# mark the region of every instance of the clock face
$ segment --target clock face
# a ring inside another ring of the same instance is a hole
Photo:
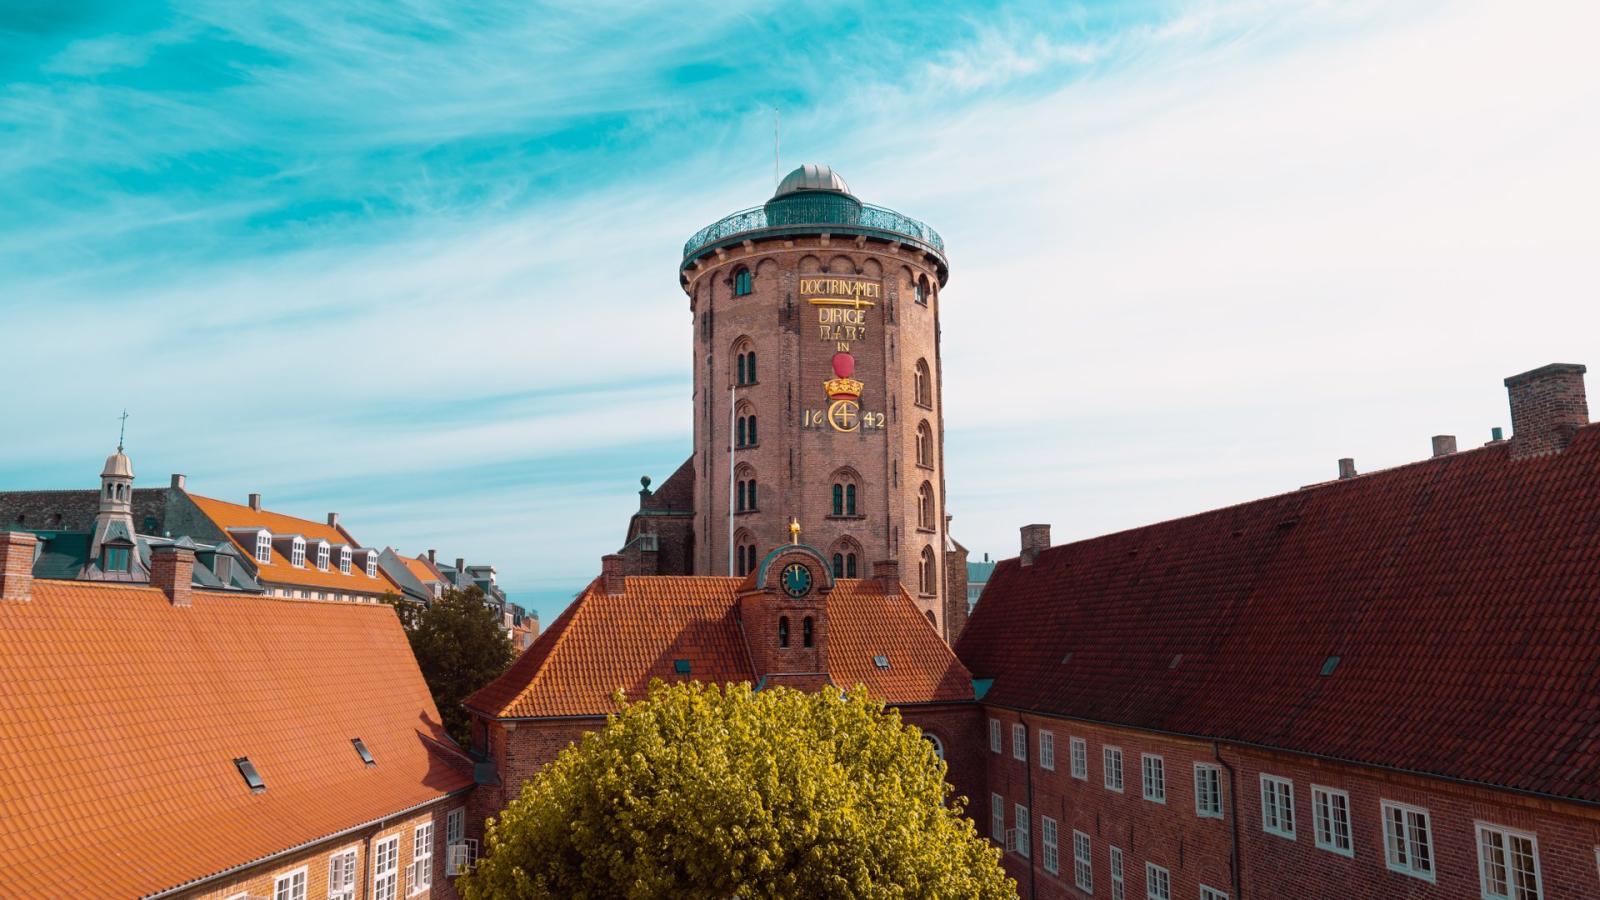
[[[812,585],[812,576],[808,568],[803,563],[790,563],[784,569],[781,576],[781,582],[784,592],[792,597],[799,598],[808,594]]]

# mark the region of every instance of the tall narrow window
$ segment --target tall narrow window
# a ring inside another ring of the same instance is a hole
[[[1111,882],[1111,892],[1112,900],[1125,900],[1126,896],[1124,860],[1122,849],[1114,846],[1108,847],[1109,855]]]
[[[919,276],[914,285],[914,294],[915,302],[922,305],[927,305],[929,292],[929,284],[926,276]]]
[[[1022,761],[1026,761],[1028,757],[1027,746],[1027,733],[1026,726],[1019,722],[1012,725],[1012,752],[1013,758]]]
[[[292,542],[291,549],[291,565],[298,568],[303,568],[305,564],[306,546],[304,540],[299,537],[295,537]]]
[[[398,892],[399,863],[399,835],[394,835],[378,841],[372,845],[373,862],[372,891],[373,900],[396,900]]]
[[[753,446],[759,444],[759,440],[757,424],[757,416],[753,413],[747,417],[748,445]]]
[[[839,552],[835,552],[832,557],[832,562],[833,574],[836,579],[844,577],[844,555]]]
[[[1315,843],[1317,847],[1347,856],[1353,856],[1353,850],[1348,792],[1312,785],[1312,794]]]
[[[925,546],[921,553],[921,563],[919,567],[919,593],[923,595],[933,595],[936,590],[937,579],[935,569],[935,555],[931,547]]]
[[[933,459],[932,444],[932,429],[928,422],[924,420],[918,424],[916,435],[916,460],[918,465],[931,468]]]
[[[263,531],[257,533],[255,548],[255,559],[260,563],[270,563],[271,553],[271,536],[269,532]]]
[[[329,900],[354,900],[358,862],[356,849],[352,848],[332,854],[329,858],[328,877],[328,890]]]
[[[1059,874],[1058,824],[1053,818],[1046,816],[1041,816],[1041,833],[1043,853],[1043,867],[1046,872],[1053,875]]]
[[[803,619],[802,626],[803,647],[810,648],[814,646],[814,623],[812,617],[807,616]]]
[[[914,383],[914,392],[915,402],[922,407],[932,408],[932,400],[931,371],[925,359],[918,359],[915,366]]]
[[[1001,723],[996,719],[988,719],[989,737],[989,743],[991,752],[997,754],[1002,753],[1002,730]]]
[[[736,446],[743,447],[747,446],[746,417],[738,417],[736,421]]]
[[[836,483],[832,487],[832,514],[836,516],[840,516],[844,515],[844,485]]]
[[[414,831],[413,854],[413,871],[411,879],[411,893],[420,892],[430,887],[432,883],[433,830],[435,825],[430,821],[416,827]]]
[[[1223,816],[1221,790],[1221,772],[1218,766],[1198,762],[1194,767],[1195,777],[1195,797],[1196,815],[1200,817],[1220,818]]]
[[[352,564],[352,550],[348,547],[344,547],[340,549],[339,564],[340,573],[347,575],[351,574]]]
[[[1039,761],[1041,769],[1050,770],[1055,770],[1055,744],[1053,732],[1041,729],[1038,733],[1039,739]]]
[[[746,355],[747,379],[747,384],[753,384],[757,382],[757,358],[755,350],[751,350]]]
[[[934,491],[930,482],[924,481],[919,491],[918,508],[918,523],[920,529],[935,530],[936,508]]]
[[[745,296],[751,294],[753,290],[753,280],[751,272],[746,268],[741,268],[734,274],[734,292],[735,296]]]
[[[1261,784],[1262,821],[1263,831],[1290,839],[1295,839],[1295,828],[1292,784],[1289,780],[1263,774],[1260,778]]]
[[[1088,778],[1086,741],[1082,738],[1072,737],[1069,742],[1071,759],[1071,774],[1073,778],[1083,780]]]
[[[845,578],[856,578],[858,574],[857,569],[857,554],[854,552],[849,552],[845,554]]]
[[[1000,794],[991,793],[991,837],[997,842],[1004,846],[1006,836],[1004,802],[1003,798]]]
[[[319,570],[325,572],[329,570],[330,554],[330,548],[324,541],[318,544],[316,561],[316,565]]]
[[[1076,886],[1081,890],[1087,893],[1092,893],[1093,886],[1091,842],[1089,835],[1075,830],[1073,834],[1074,842],[1074,878]]]
[[[1147,900],[1172,900],[1170,872],[1166,869],[1153,863],[1146,863],[1146,882]]]
[[[1166,801],[1164,770],[1164,758],[1158,755],[1142,754],[1141,758],[1142,766],[1142,778],[1143,796],[1145,800],[1161,803]]]
[[[1014,804],[1014,817],[1015,827],[1014,850],[1025,859],[1031,857],[1031,839],[1030,826],[1031,820],[1029,808],[1021,804]]]
[[[857,486],[852,483],[845,485],[845,515],[854,516],[857,514]]]
[[[746,355],[740,352],[737,356],[737,384],[742,385],[747,384],[746,363]]]
[[[790,626],[788,617],[784,616],[778,620],[778,643],[780,648],[788,648],[790,644]]]
[[[748,509],[753,510],[757,509],[757,495],[756,490],[757,484],[754,478],[752,478],[746,482],[747,502]]]
[[[1119,792],[1124,791],[1123,761],[1121,749],[1116,747],[1106,747],[1103,751],[1104,773],[1104,785],[1107,789]]]

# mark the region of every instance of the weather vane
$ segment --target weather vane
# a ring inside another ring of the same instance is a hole
[[[119,442],[117,448],[118,452],[122,452],[124,448],[126,420],[129,416],[125,408],[120,416],[121,424],[119,431]]]

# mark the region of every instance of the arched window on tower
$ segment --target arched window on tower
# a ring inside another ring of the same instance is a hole
[[[810,648],[814,646],[814,626],[812,617],[808,616],[803,619],[802,627],[803,635],[803,647]]]
[[[742,576],[747,575],[755,569],[757,564],[757,551],[754,542],[754,537],[749,531],[741,529],[735,537],[734,558],[734,569],[737,575]]]
[[[918,425],[916,435],[916,459],[919,466],[932,468],[933,462],[933,439],[931,425],[924,419]]]
[[[757,416],[751,404],[747,402],[740,404],[736,414],[735,441],[737,447],[753,447],[759,444],[759,437],[757,421]]]
[[[757,383],[756,354],[751,343],[748,338],[741,338],[734,343],[733,351],[736,360],[735,375],[735,383],[740,386],[751,385]]]
[[[934,595],[937,582],[935,568],[935,555],[931,546],[926,546],[922,549],[919,570],[919,593],[926,596]]]
[[[854,578],[858,577],[861,548],[853,539],[846,537],[836,544],[831,559],[834,578]]]
[[[932,408],[932,393],[931,372],[926,359],[917,359],[914,377],[914,390],[915,402],[920,406],[927,408]]]
[[[935,529],[936,515],[936,508],[934,492],[930,482],[924,481],[919,489],[918,504],[918,526],[922,529],[931,530]]]
[[[755,470],[749,464],[740,464],[735,471],[735,508],[738,513],[757,510],[757,482]]]
[[[919,277],[916,282],[914,288],[915,302],[922,305],[928,305],[929,289],[929,282],[925,275]]]
[[[830,515],[837,517],[854,517],[859,515],[860,479],[855,470],[844,468],[835,472],[831,478],[832,482]]]
[[[734,275],[734,296],[745,296],[753,293],[753,279],[752,274],[748,268],[741,267]]]
[[[788,648],[790,644],[790,627],[788,617],[784,616],[779,618],[778,627],[778,643],[780,648]]]

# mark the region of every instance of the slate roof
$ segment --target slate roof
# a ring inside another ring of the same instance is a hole
[[[190,608],[174,608],[159,589],[126,585],[38,580],[29,601],[0,603],[0,663],[6,686],[0,693],[0,849],[6,896],[73,897],[138,897],[175,886],[434,800],[471,786],[470,763],[450,743],[393,611],[386,606],[281,600],[249,595],[195,592]],[[254,761],[267,790],[252,794],[232,761],[244,755]],[[378,764],[365,766],[349,741],[362,738]]]
[[[651,679],[729,683],[758,681],[737,616],[738,593],[746,578],[715,576],[629,576],[621,595],[602,594],[599,579],[589,585],[500,678],[467,699],[467,707],[487,715],[506,718],[601,715],[615,710],[611,694],[620,686],[631,699],[643,696]],[[886,593],[877,580],[839,580],[827,598],[829,664],[832,683],[843,688],[863,683],[876,698],[899,704],[973,699],[970,675],[902,590]],[[678,675],[673,666],[676,659],[690,659],[691,675]],[[881,670],[872,663],[875,655],[888,655],[891,668]]]
[[[1239,742],[1592,802],[1600,802],[1600,426],[1589,426],[1561,453],[1512,461],[1503,443],[1046,550],[1027,568],[1015,558],[1000,562],[956,648],[976,677],[994,679],[985,703],[1158,731]]]
[[[355,549],[365,549],[339,528],[327,524],[205,497],[190,493],[189,497],[200,511],[228,535],[246,559],[257,568],[257,580],[263,583],[282,584],[349,592],[368,593],[399,592],[399,586],[379,567],[376,577],[368,577],[360,559],[353,561],[350,574],[340,573],[337,553],[331,553],[328,571],[316,568],[313,545],[319,538],[333,546],[348,545]],[[228,530],[236,528],[265,528],[275,536],[299,534],[308,544],[305,566],[296,568],[274,543],[269,563],[262,564],[254,560],[255,545],[249,538]]]

